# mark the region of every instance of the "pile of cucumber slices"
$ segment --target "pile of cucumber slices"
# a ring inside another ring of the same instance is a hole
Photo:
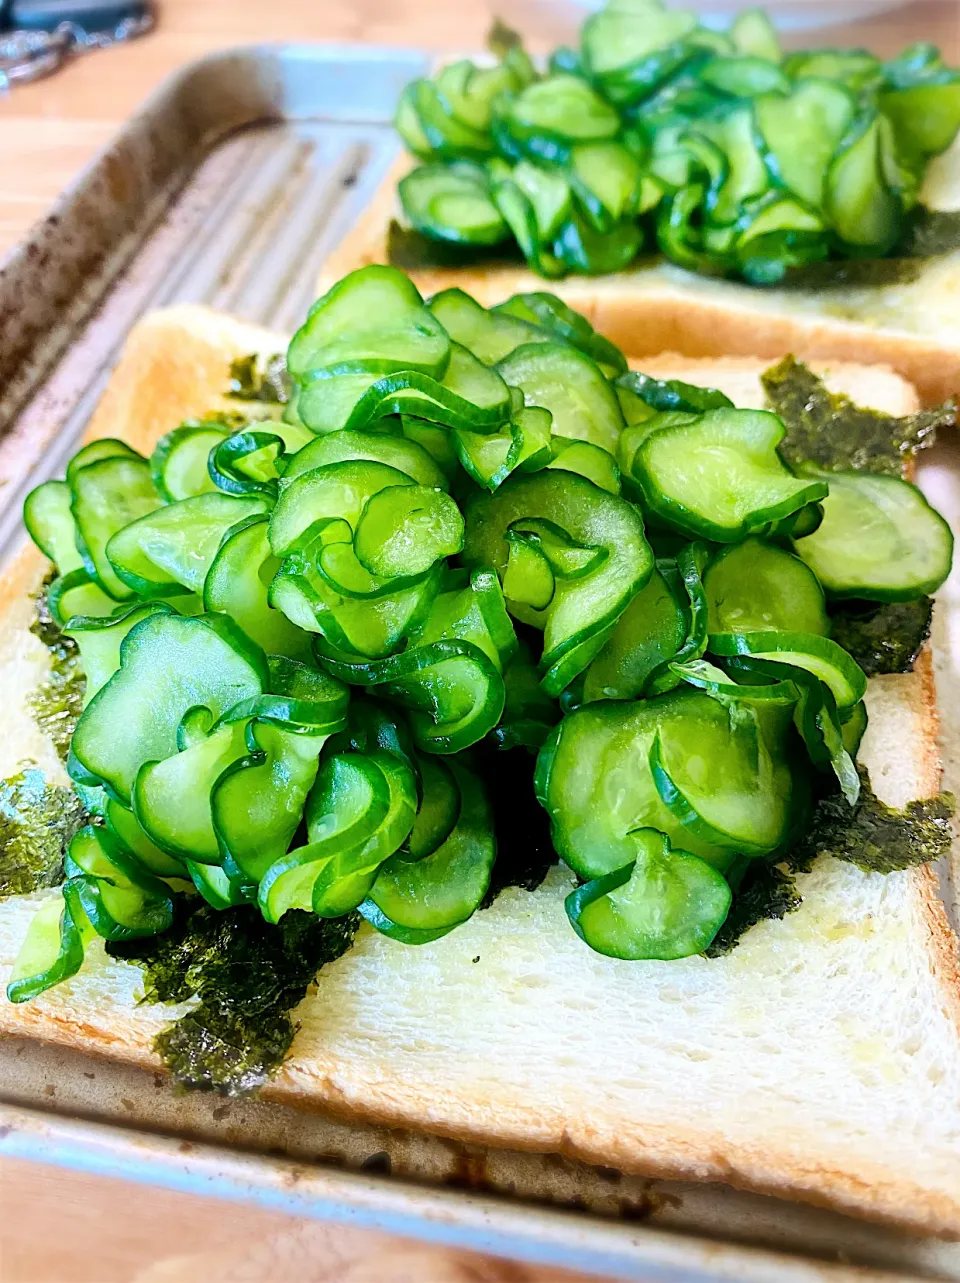
[[[551,818],[554,847],[582,882],[566,902],[571,923],[591,947],[619,958],[677,958],[705,949],[725,919],[734,887],[750,861],[782,856],[807,823],[813,792],[833,783],[853,806],[861,786],[854,758],[866,724],[864,672],[830,636],[827,598],[901,602],[936,590],[951,567],[951,531],[914,486],[895,476],[787,466],[778,450],[785,428],[773,413],[735,408],[722,393],[630,373],[622,354],[551,294],[520,295],[488,311],[457,289],[424,302],[406,275],[376,265],[351,274],[317,302],[288,349],[291,396],[271,418],[237,428],[216,418],[175,427],[146,459],[118,440],[95,440],[26,500],[25,524],[58,573],[49,590],[49,613],[80,650],[87,700],[73,737],[67,768],[93,820],[71,842],[62,894],[47,901],[31,928],[7,992],[21,1002],[78,970],[92,934],[114,941],[162,932],[172,921],[175,895],[200,893],[218,910],[249,903],[273,924],[292,908],[332,918],[357,910],[379,932],[410,945],[433,941],[470,917],[486,896],[496,852],[492,807],[476,757],[481,745],[511,752]]]
[[[558,48],[542,76],[510,32],[494,32],[495,66],[460,60],[405,88],[396,111],[396,126],[409,150],[424,162],[399,183],[403,209],[414,228],[437,240],[480,248],[515,241],[530,265],[544,277],[621,271],[646,247],[693,271],[771,284],[790,269],[832,257],[882,256],[893,250],[916,203],[930,159],[948,148],[960,127],[960,73],[944,65],[935,46],[919,42],[886,63],[861,49],[784,53],[763,11],[742,12],[727,33],[705,29],[691,12],[667,8],[660,0],[612,0],[584,23],[579,49]]]

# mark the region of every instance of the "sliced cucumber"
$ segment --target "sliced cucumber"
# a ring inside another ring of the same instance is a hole
[[[799,558],[759,538],[751,537],[722,551],[711,563],[706,572],[704,583],[709,605],[709,632],[758,632],[767,630],[812,633],[827,637],[830,631],[823,591],[817,578]]]
[[[948,524],[928,503],[917,487],[898,478],[859,472],[821,474],[829,484],[829,494],[823,501],[824,520],[816,531],[794,541],[795,552],[808,565],[830,597],[888,601],[910,600],[934,592],[944,583],[952,564],[953,536]]]

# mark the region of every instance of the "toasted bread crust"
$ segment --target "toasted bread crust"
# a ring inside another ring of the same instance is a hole
[[[674,1179],[724,1180],[740,1188],[788,1196],[933,1233],[960,1236],[960,1177],[943,1189],[921,1187],[898,1176],[895,1164],[858,1160],[851,1169],[816,1161],[789,1132],[760,1144],[725,1134],[718,1126],[662,1127],[647,1118],[600,1126],[552,1111],[529,1109],[522,1100],[510,1108],[479,1090],[468,1096],[434,1095],[381,1068],[315,1054],[301,1035],[279,1076],[262,1091],[265,1097],[309,1109],[330,1110],[358,1120],[431,1131],[457,1139],[538,1151],[555,1151],[577,1159],[621,1168],[625,1172]],[[91,427],[91,436],[120,436],[145,451],[180,419],[220,404],[227,362],[253,349],[270,352],[282,346],[283,339],[192,308],[156,314],[136,329]],[[102,1011],[81,994],[78,998],[13,1006],[0,1000],[0,1032],[30,1036],[154,1070],[163,1069],[152,1049],[154,1036],[171,1016],[169,1008],[114,1004]],[[932,662],[925,651],[913,675],[880,680],[881,695],[894,699],[916,756],[915,796],[935,794],[940,778]],[[927,868],[904,874],[942,1000],[960,1030],[960,972],[955,939],[938,896],[935,873]],[[32,546],[26,546],[0,580],[0,620],[5,620],[42,577],[45,562]],[[665,361],[649,365],[656,372],[678,371]]]
[[[551,282],[518,265],[447,269],[408,269],[424,296],[457,285],[488,306],[519,292],[549,289],[588,317],[594,326],[634,358],[674,351],[696,359],[741,356],[771,359],[790,351],[804,359],[889,365],[917,388],[924,403],[935,403],[953,395],[960,386],[960,346],[954,337],[912,333],[893,324],[843,319],[842,315],[792,306],[789,297],[778,307],[771,306],[771,292],[728,283],[716,294],[712,285],[677,269],[655,270],[643,267],[601,277],[572,276]],[[317,288],[322,293],[350,270],[369,264],[388,262],[387,232],[398,211],[396,183],[411,166],[409,158],[400,156],[361,217],[326,262]]]

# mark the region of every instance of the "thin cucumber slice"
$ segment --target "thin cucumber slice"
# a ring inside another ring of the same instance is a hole
[[[128,940],[158,934],[168,929],[172,922],[173,908],[171,893],[164,883],[137,864],[113,833],[101,826],[86,826],[72,838],[65,862],[66,882],[64,886],[65,903],[75,920],[87,919],[98,935],[108,940]]]
[[[823,501],[823,521],[816,531],[794,541],[794,549],[814,573],[830,597],[902,602],[935,592],[944,582],[952,565],[953,535],[947,523],[928,503],[917,487],[899,478],[860,472],[828,473],[829,493]]]
[[[208,469],[208,456],[229,434],[227,429],[214,424],[191,426],[182,426],[164,435],[157,444],[150,459],[151,471],[155,487],[166,502],[170,503],[214,490],[215,486]]]
[[[594,950],[607,956],[629,960],[650,959],[671,960],[702,952],[713,939],[728,914],[732,898],[731,888],[722,875],[700,858],[682,850],[671,850],[669,840],[656,830],[644,829],[635,834],[638,855],[633,865],[583,885],[566,897],[565,908],[576,933]]]
[[[295,476],[284,488],[270,518],[269,534],[271,546],[276,556],[283,557],[297,549],[299,540],[321,521],[344,521],[352,531],[356,529],[365,506],[370,497],[384,488],[415,484],[407,474],[390,465],[373,460],[352,459],[326,464]]]
[[[66,480],[68,485],[72,483],[75,476],[79,470],[92,464],[111,458],[120,457],[134,459],[142,458],[137,451],[123,441],[115,438],[100,438],[85,445],[71,458],[66,468]]]
[[[932,83],[922,83],[880,94],[879,101],[880,109],[891,122],[899,144],[908,154],[919,153],[925,157],[938,155],[949,147],[960,129],[960,75],[947,73]]]
[[[845,84],[855,92],[878,83],[882,75],[882,65],[877,57],[862,49],[820,49],[809,51],[802,51],[789,55],[784,61],[784,71],[794,80],[817,78],[836,81]]]
[[[270,693],[243,700],[232,706],[223,720],[236,721],[251,718],[306,735],[331,734],[344,728],[349,695],[346,688],[327,673],[307,663],[279,654],[271,654],[268,659]]]
[[[506,533],[509,549],[507,564],[503,576],[503,592],[510,601],[534,608],[539,611],[545,610],[552,602],[556,586],[556,582],[552,566],[541,550],[539,541],[525,533],[511,530]]]
[[[106,617],[76,616],[68,620],[63,631],[77,643],[86,682],[85,705],[89,703],[121,667],[121,646],[128,633],[142,621],[154,615],[171,613],[167,603],[154,602],[141,604],[132,604],[128,610]]]
[[[552,840],[557,852],[582,878],[596,878],[631,864],[636,857],[635,830],[654,827],[669,837],[671,844],[700,856],[722,870],[736,851],[762,853],[776,847],[788,829],[794,805],[794,778],[785,758],[792,708],[777,709],[761,721],[751,707],[731,717],[728,709],[708,694],[685,686],[657,698],[632,701],[599,701],[583,705],[567,715],[539,753],[535,782],[537,797],[550,815]],[[662,740],[660,755],[677,778],[665,803],[651,767],[652,748]]]
[[[77,618],[82,625],[92,620],[104,620],[111,616],[118,619],[136,607],[132,604],[119,604],[105,593],[84,569],[77,569],[54,580],[47,589],[47,601],[51,616],[61,629]]]
[[[678,653],[687,635],[687,624],[684,612],[663,575],[656,569],[649,581],[633,599],[617,623],[603,647],[586,671],[583,690],[583,702],[601,699],[635,699],[640,697],[651,674]]]
[[[650,91],[660,79],[669,74],[674,68],[664,68],[660,77],[653,73],[641,74],[645,65],[692,33],[698,22],[692,11],[668,10],[658,3],[611,4],[586,20],[581,33],[582,56],[590,73],[602,79],[606,91],[616,103],[623,104]],[[630,79],[637,81],[635,94],[630,92]]]
[[[281,654],[297,659],[309,659],[311,652],[310,635],[295,627],[280,611],[271,608],[268,601],[268,587],[282,563],[271,551],[268,535],[268,518],[264,515],[228,534],[221,544],[204,579],[203,590],[203,607],[207,612],[228,614],[258,646],[269,654]]]
[[[739,11],[731,27],[729,34],[737,51],[746,56],[764,58],[773,63],[779,63],[782,57],[782,53],[776,32],[765,10],[754,8]]]
[[[816,576],[798,557],[762,539],[751,537],[722,551],[709,565],[703,582],[709,603],[709,633],[774,631],[799,632],[828,636],[830,631],[823,591]]]
[[[524,158],[513,167],[512,180],[526,198],[534,214],[537,236],[541,242],[548,242],[555,236],[571,209],[571,186],[567,173],[537,165]]]
[[[387,363],[391,370],[414,370],[442,379],[449,360],[449,341],[442,327],[428,311],[414,285],[405,274],[392,267],[376,265],[358,269],[342,279],[312,307],[306,322],[292,339],[286,363],[292,376],[301,379],[312,371],[350,361],[374,360]]]
[[[461,809],[457,824],[446,841],[424,858],[413,862],[397,854],[380,871],[367,899],[360,906],[360,911],[380,932],[406,943],[421,943],[438,937],[469,918],[482,901],[488,887],[496,850],[490,808],[481,784],[472,773],[452,761],[450,767],[461,796]]]
[[[186,711],[204,705],[216,719],[241,700],[261,694],[268,684],[268,672],[264,656],[227,617],[210,615],[188,618],[165,612],[152,615],[130,631],[121,645],[121,668],[85,708],[73,737],[72,751],[81,769],[128,807],[137,773],[145,762],[167,759],[177,753],[177,730]]]
[[[403,485],[380,490],[368,499],[356,527],[354,545],[357,558],[371,574],[387,578],[422,574],[439,560],[456,554],[463,548],[464,524],[459,508],[452,498],[439,489],[420,485]]]
[[[554,598],[543,615],[511,612],[545,629],[542,665],[544,690],[557,696],[598,653],[608,632],[653,571],[653,556],[644,536],[642,523],[634,507],[573,473],[545,470],[529,476],[513,476],[493,495],[473,498],[465,508],[467,531],[463,557],[468,565],[494,568],[503,577],[511,550],[506,533],[517,523],[546,519],[560,529],[574,549],[591,553],[591,569],[586,573],[558,584]]]
[[[521,389],[527,404],[540,406],[550,411],[553,417],[552,431],[556,435],[590,442],[614,455],[624,423],[616,395],[593,360],[569,345],[556,343],[537,343],[521,345],[497,365],[497,369],[507,383]]]
[[[709,652],[722,656],[751,656],[806,670],[821,680],[831,691],[841,713],[858,703],[866,691],[866,676],[852,657],[836,643],[826,637],[803,633],[778,632],[771,632],[710,634],[708,645]]]
[[[690,543],[678,551],[674,573],[681,582],[687,597],[687,608],[684,613],[687,621],[686,636],[671,662],[665,662],[651,672],[647,680],[645,693],[653,696],[674,689],[678,679],[672,665],[692,662],[700,658],[707,646],[708,604],[702,580],[703,572],[711,554],[703,543]]]
[[[420,787],[420,800],[415,819],[404,848],[406,856],[414,862],[433,853],[446,841],[458,823],[462,807],[462,797],[456,777],[442,758],[424,756],[419,761]]]
[[[633,456],[632,471],[648,508],[675,527],[691,535],[723,543],[735,542],[754,530],[825,496],[827,484],[819,479],[793,477],[775,452],[785,432],[777,416],[761,411],[722,409],[708,411],[692,423],[664,428],[649,435]]]
[[[766,191],[770,180],[756,141],[753,105],[739,107],[707,131],[727,160],[727,172],[712,203],[711,216],[718,224],[729,224],[735,222],[741,214],[745,203]]]
[[[122,602],[134,595],[134,590],[118,576],[106,552],[107,545],[114,534],[122,531],[133,522],[159,508],[163,503],[153,484],[149,462],[126,453],[102,458],[77,470],[71,479],[72,511],[77,526],[78,542],[86,568],[109,595]]]
[[[902,227],[903,207],[899,194],[891,188],[883,161],[883,141],[882,118],[877,113],[864,115],[853,123],[827,172],[824,205],[833,228],[846,244],[880,255],[887,253],[897,241]]]
[[[412,225],[425,235],[460,244],[485,246],[498,244],[509,236],[509,230],[491,197],[485,171],[478,166],[436,164],[420,166],[401,179],[398,188],[403,208]]]
[[[308,734],[259,720],[250,723],[246,731],[248,754],[238,759],[218,777],[210,797],[212,824],[225,863],[250,885],[258,885],[270,866],[285,855],[300,824],[306,801],[317,775],[320,753],[328,738],[328,733]]]
[[[281,488],[303,473],[331,463],[367,460],[384,464],[402,472],[419,484],[446,490],[448,485],[444,472],[439,468],[430,453],[421,446],[405,438],[374,432],[349,431],[331,433],[312,441],[289,458],[283,469]]]
[[[383,773],[389,789],[389,805],[387,813],[377,830],[360,850],[353,852],[341,851],[322,863],[312,889],[312,909],[319,917],[338,917],[355,909],[366,896],[380,867],[409,837],[416,816],[417,792],[415,772],[409,764],[389,752],[375,751],[369,755]]]
[[[244,722],[228,722],[198,742],[165,760],[148,762],[138,772],[132,797],[134,814],[149,838],[163,850],[179,858],[201,863],[220,863],[221,856],[212,820],[210,795],[220,775],[246,754]]]
[[[33,541],[55,565],[59,574],[64,576],[83,567],[83,559],[77,547],[77,528],[71,509],[72,498],[69,486],[63,481],[51,480],[30,491],[24,503],[24,523]]]
[[[289,908],[312,910],[314,885],[324,863],[342,853],[358,854],[386,820],[391,804],[389,782],[377,762],[370,756],[351,753],[333,755],[325,761],[308,798],[307,813],[309,844],[280,858],[267,869],[259,885],[258,900],[263,915],[268,922],[277,922]]]
[[[554,438],[554,457],[546,464],[547,468],[577,473],[613,495],[620,495],[620,471],[614,458],[608,451],[589,442],[562,438]]]
[[[606,375],[612,376],[624,373],[627,369],[626,357],[614,344],[596,331],[584,316],[570,307],[555,295],[544,291],[515,294],[491,310],[493,315],[508,315],[541,327],[560,339],[577,348],[597,363]]]
[[[410,646],[425,646],[438,641],[467,641],[478,647],[500,671],[509,661],[518,647],[513,624],[507,610],[498,578],[492,570],[481,569],[472,571],[466,587],[452,589],[437,596],[426,620],[411,638]]]
[[[562,225],[553,246],[553,254],[568,270],[588,275],[602,275],[624,270],[636,257],[643,243],[643,230],[633,218],[626,218],[611,226],[608,231],[600,233],[575,214]]]
[[[787,94],[791,88],[791,82],[775,62],[763,56],[735,55],[718,58],[708,63],[700,73],[700,82],[721,93],[740,98],[752,99],[764,95]]]
[[[467,294],[458,288],[451,288],[434,295],[429,302],[430,309],[455,341],[472,352],[478,359],[489,365],[494,365],[519,346],[526,343],[550,341],[550,335],[535,324],[494,310],[488,311]]]
[[[759,99],[755,107],[757,124],[763,139],[765,160],[773,178],[816,209],[823,205],[825,175],[829,165],[854,116],[857,102],[849,90],[837,82],[821,79],[800,81],[788,97],[769,96]]]
[[[612,138],[621,127],[617,111],[601,98],[584,79],[561,72],[530,84],[510,104],[507,116],[507,126],[514,138],[528,146],[540,139],[558,138],[570,142]]]
[[[432,150],[442,158],[456,160],[465,158],[481,160],[492,151],[492,146],[487,132],[473,127],[457,117],[449,103],[430,80],[415,81],[414,100],[420,126]]]
[[[643,172],[639,160],[620,142],[592,142],[579,144],[571,150],[569,174],[573,188],[587,217],[598,232],[608,232],[623,218],[633,216],[637,209]]]
[[[114,799],[107,799],[105,817],[107,826],[130,853],[151,873],[160,878],[175,878],[185,876],[185,866],[181,860],[165,852],[150,839],[132,812]]]
[[[191,881],[198,892],[214,909],[221,910],[248,903],[241,885],[231,879],[224,869],[217,865],[198,863],[187,859],[185,865]]]
[[[128,524],[112,537],[107,547],[107,556],[117,576],[141,596],[164,597],[181,590],[202,593],[205,579],[224,537],[231,528],[250,518],[264,515],[269,510],[270,502],[263,495],[233,496],[215,492],[194,496],[158,509]]]
[[[61,890],[55,896],[42,904],[32,918],[11,972],[6,991],[8,1001],[15,1004],[31,1000],[46,990],[77,974],[84,961],[84,942],[82,934],[65,904]]]

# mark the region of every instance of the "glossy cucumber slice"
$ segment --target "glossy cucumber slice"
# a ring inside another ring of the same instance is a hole
[[[763,56],[740,55],[720,56],[705,65],[700,74],[701,83],[725,95],[748,99],[789,93],[792,84],[774,60]]]
[[[564,907],[576,932],[592,949],[608,956],[629,960],[652,959],[669,960],[698,954],[709,945],[727,916],[733,895],[723,876],[700,858],[681,850],[671,850],[669,840],[656,830],[644,829],[634,835],[638,855],[634,864],[581,886],[567,897]]]
[[[576,145],[571,152],[569,166],[570,181],[586,216],[599,233],[610,231],[621,219],[634,215],[637,209],[643,172],[639,160],[620,142],[591,142]]]
[[[508,238],[509,230],[491,196],[486,174],[482,167],[460,163],[425,165],[416,168],[399,181],[398,190],[404,210],[412,225],[425,235],[460,244],[488,246],[496,244]]]
[[[278,860],[267,869],[259,884],[258,899],[262,912],[267,922],[277,922],[291,907],[311,911],[313,887],[323,863],[339,853],[359,853],[382,824],[390,811],[390,793],[387,779],[375,761],[362,754],[337,754],[326,760],[308,799],[308,832],[311,840],[308,846],[299,848]]]
[[[24,503],[24,523],[30,536],[41,550],[55,565],[59,574],[64,576],[83,567],[83,559],[77,547],[77,528],[71,509],[72,498],[69,486],[63,481],[51,480],[30,491]]]
[[[80,767],[128,807],[136,777],[144,762],[163,760],[177,753],[177,730],[185,714],[194,707],[205,706],[215,720],[242,699],[258,695],[267,687],[269,676],[264,655],[227,617],[210,615],[188,618],[165,612],[155,614],[137,624],[121,642],[121,668],[85,708],[73,738],[72,751]]]
[[[157,934],[169,928],[173,918],[172,898],[168,887],[134,861],[113,833],[101,826],[86,826],[72,838],[65,862],[64,901],[75,921],[87,920],[98,934],[108,940],[127,940]]]
[[[765,96],[756,103],[757,124],[763,139],[764,158],[773,178],[816,209],[823,205],[825,174],[832,158],[849,127],[856,109],[856,100],[849,90],[835,81],[820,79],[800,81],[788,96]]]
[[[482,786],[474,774],[452,761],[449,765],[462,798],[459,820],[447,840],[423,859],[412,861],[397,854],[383,866],[365,901],[359,906],[361,914],[379,931],[404,943],[417,944],[438,938],[471,916],[486,895],[496,850],[490,808]]]
[[[313,910],[319,917],[337,917],[356,908],[366,896],[380,867],[409,837],[415,819],[417,807],[416,776],[410,765],[390,753],[375,750],[370,756],[384,774],[389,790],[389,805],[386,815],[377,830],[358,852],[339,851],[321,865],[311,893]]]
[[[618,439],[624,423],[616,396],[594,361],[568,344],[537,343],[520,346],[498,364],[497,369],[508,384],[520,388],[528,405],[542,406],[553,415],[552,431],[556,435],[590,442],[615,455]]]
[[[405,846],[405,853],[410,860],[415,861],[432,854],[448,839],[459,820],[462,806],[462,799],[459,784],[451,769],[443,759],[426,755],[419,759],[420,799],[415,819]]]
[[[332,463],[369,460],[380,463],[396,469],[421,485],[447,489],[448,485],[445,475],[428,452],[415,442],[383,432],[365,432],[353,430],[347,432],[334,432],[313,440],[289,458],[283,469],[280,488],[284,488],[297,476]]]
[[[692,11],[668,10],[655,2],[647,4],[611,5],[588,18],[581,33],[582,56],[590,73],[600,78],[606,94],[618,105],[624,105],[643,98],[678,69],[694,51],[684,43],[696,26],[697,20]]]
[[[463,548],[464,524],[459,508],[451,497],[438,488],[416,485],[404,485],[383,488],[368,499],[355,529],[354,546],[358,560],[371,574],[387,578],[422,574],[439,560],[456,554]]]
[[[121,646],[128,633],[140,622],[158,613],[170,613],[170,607],[165,603],[132,604],[128,610],[106,617],[76,617],[69,619],[64,627],[64,633],[76,640],[86,681],[85,704],[89,703],[97,693],[119,669],[121,664]]]
[[[560,855],[582,878],[597,878],[633,863],[636,853],[634,831],[654,827],[669,837],[671,844],[698,855],[723,871],[736,852],[764,853],[775,848],[789,829],[795,807],[795,781],[786,756],[792,709],[789,705],[761,714],[746,706],[732,719],[727,708],[705,692],[684,687],[653,699],[627,702],[600,701],[583,705],[567,715],[539,753],[535,783],[538,798],[550,816],[553,844]]]
[[[170,503],[214,490],[215,486],[208,469],[208,456],[229,434],[227,428],[212,424],[181,426],[166,434],[158,441],[150,460],[151,471],[155,487],[166,502]]]
[[[595,330],[585,316],[571,308],[554,294],[543,291],[515,294],[491,310],[496,315],[506,314],[539,326],[580,350],[598,364],[605,373],[612,375],[624,372],[627,368],[626,360],[619,348]]]
[[[224,538],[205,577],[203,587],[203,602],[205,611],[229,615],[257,645],[269,654],[281,654],[297,659],[308,659],[311,653],[310,635],[296,627],[279,611],[268,604],[268,587],[282,563],[271,551],[268,535],[268,519],[265,515],[252,520]]]
[[[823,501],[823,521],[816,531],[794,541],[795,552],[807,564],[831,597],[889,601],[910,600],[936,591],[946,579],[952,562],[953,536],[948,524],[928,503],[917,487],[898,478],[859,472],[821,474],[829,485],[829,494]]]
[[[888,253],[898,239],[902,227],[903,205],[899,195],[891,186],[884,160],[884,119],[876,114],[863,113],[851,126],[827,172],[824,205],[832,226],[841,239],[851,246],[880,255]]]
[[[739,11],[730,29],[730,36],[738,52],[753,57],[763,58],[778,64],[781,60],[782,54],[777,34],[766,12],[758,7]]]
[[[653,571],[653,555],[644,537],[642,523],[634,507],[573,473],[546,470],[532,475],[511,477],[494,495],[474,498],[465,509],[467,531],[463,557],[468,565],[494,568],[502,578],[506,571],[510,550],[507,533],[519,523],[545,519],[561,530],[575,554],[586,555],[585,572],[560,582],[547,610],[538,614],[522,607],[511,607],[513,615],[544,629],[544,652],[541,663],[545,691],[556,696],[595,657],[611,628]]]
[[[297,541],[321,521],[341,520],[355,531],[368,499],[382,489],[415,484],[408,475],[389,465],[377,461],[352,459],[328,464],[294,476],[284,488],[270,518],[269,534],[271,546],[276,556],[283,557],[296,550]]]
[[[692,423],[662,429],[647,436],[632,458],[632,473],[649,508],[673,526],[693,536],[725,543],[734,543],[753,530],[825,496],[827,484],[817,478],[792,476],[775,452],[784,435],[783,423],[774,415],[763,411],[719,409],[708,411]]]
[[[374,360],[387,364],[389,370],[414,370],[442,379],[449,361],[450,349],[447,334],[425,306],[419,292],[406,275],[393,267],[376,265],[358,269],[342,279],[312,306],[306,322],[292,339],[286,362],[292,376],[299,379],[314,371],[344,362]]]
[[[854,659],[842,648],[828,638],[811,634],[774,631],[770,632],[710,634],[707,648],[714,654],[727,657],[752,656],[794,666],[810,672],[829,687],[841,712],[852,707],[862,699],[866,689],[866,677]]]
[[[111,538],[107,548],[107,556],[117,576],[140,596],[165,597],[184,590],[202,594],[206,575],[228,530],[247,519],[265,514],[271,506],[267,499],[260,495],[234,496],[215,492],[195,496],[163,507],[128,524]]]
[[[620,121],[617,112],[595,92],[585,79],[560,72],[535,82],[524,89],[509,105],[506,116],[505,126],[514,140],[531,153],[551,159],[557,154],[549,147],[553,140],[579,141],[611,138],[619,131]]]
[[[678,679],[672,665],[693,662],[703,654],[707,644],[708,606],[702,580],[703,571],[709,559],[709,550],[702,543],[692,543],[678,550],[675,567],[671,567],[680,583],[673,588],[679,593],[681,584],[687,599],[685,606],[686,634],[681,645],[672,659],[663,662],[649,674],[646,682],[645,693],[653,696],[675,688]]]
[[[449,288],[433,296],[427,304],[454,341],[468,349],[479,359],[487,364],[494,365],[520,345],[533,342],[548,342],[551,336],[535,324],[497,311],[485,309],[469,295],[457,288]]]
[[[538,165],[524,158],[514,166],[511,177],[513,182],[526,199],[533,213],[537,237],[542,242],[549,242],[557,233],[571,210],[572,193],[570,180],[566,172]]]
[[[589,442],[562,438],[553,438],[553,457],[546,467],[562,471],[574,472],[593,482],[597,486],[615,495],[620,495],[620,471],[614,458],[608,451]]]
[[[107,826],[125,847],[146,870],[160,878],[185,877],[186,867],[182,861],[164,851],[153,842],[142,828],[133,812],[122,805],[114,799],[107,799],[105,817]]]
[[[709,565],[704,580],[709,607],[709,633],[776,631],[812,633],[828,637],[830,629],[822,588],[815,574],[797,557],[777,546],[754,536],[723,550]]]
[[[221,858],[211,813],[211,793],[220,775],[246,754],[245,722],[228,722],[182,751],[163,760],[145,763],[138,773],[132,796],[134,814],[149,838],[163,850],[179,858],[201,863],[219,863]]]
[[[257,886],[269,867],[286,854],[302,819],[307,797],[316,779],[320,753],[329,736],[325,733],[311,734],[285,729],[280,725],[258,720],[246,727],[246,755],[238,759],[218,777],[210,797],[212,824],[226,868],[236,872],[241,880]]]
[[[636,595],[618,621],[602,649],[586,671],[583,692],[584,703],[602,699],[635,699],[640,697],[651,674],[661,665],[672,660],[679,651],[687,634],[687,623],[683,609],[659,570],[655,570],[649,581]]]
[[[40,906],[31,921],[14,963],[6,989],[7,1000],[12,1003],[26,1002],[78,972],[84,961],[84,938],[64,900],[62,889],[58,889],[55,895]],[[87,935],[93,934],[85,918],[81,916]]]
[[[119,600],[129,599],[135,592],[116,572],[105,550],[111,537],[142,517],[159,509],[162,501],[153,484],[149,462],[125,452],[103,458],[78,469],[71,478],[72,512],[77,525],[78,543],[85,567],[109,595]]]

